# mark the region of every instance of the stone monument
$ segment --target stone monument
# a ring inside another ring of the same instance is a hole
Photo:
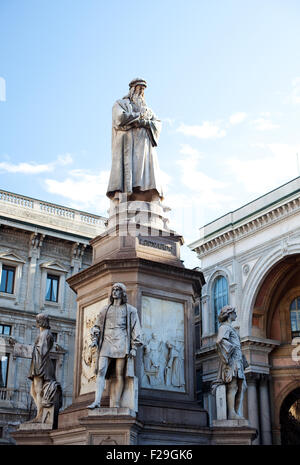
[[[112,165],[107,195],[110,200],[109,216],[106,231],[89,242],[93,248],[93,265],[69,278],[67,282],[77,295],[77,307],[73,396],[72,405],[59,413],[58,429],[42,436],[45,444],[84,444],[107,445],[142,444],[209,444],[213,434],[208,423],[208,414],[197,402],[195,393],[194,346],[194,302],[199,298],[204,281],[202,271],[186,269],[180,258],[180,247],[183,243],[182,236],[169,228],[167,214],[170,209],[162,204],[164,200],[156,151],[162,125],[145,101],[144,92],[147,85],[145,79],[135,78],[129,84],[129,93],[114,104],[112,114]],[[14,436],[19,444],[41,443],[41,436],[36,442],[33,435],[21,436],[16,432]],[[111,367],[115,367],[114,374],[109,373]],[[140,321],[143,339],[139,326]]]
[[[25,347],[21,347],[21,351],[18,355],[26,356],[26,352],[31,352],[31,363],[28,378],[32,381],[31,386],[30,393],[34,400],[37,411],[36,417],[28,422],[22,423],[19,427],[20,430],[31,430],[52,429],[57,427],[58,412],[62,405],[62,394],[61,385],[56,380],[53,362],[50,357],[50,352],[54,343],[54,339],[50,329],[49,318],[47,314],[40,313],[36,317],[36,324],[39,329],[39,333],[33,346]],[[18,349],[20,352],[20,347],[15,347],[15,354]]]
[[[134,373],[134,358],[136,357],[137,347],[143,345],[140,324],[137,309],[127,303],[126,286],[122,283],[115,283],[112,287],[109,305],[102,308],[91,331],[92,342],[91,347],[97,347],[97,357],[95,373],[97,375],[95,401],[87,407],[90,409],[100,408],[100,404],[105,384],[105,378],[111,379],[110,390],[110,407],[117,408],[126,407],[136,412],[138,403],[137,400],[137,379]]]
[[[212,422],[216,430],[221,429],[223,434],[228,428],[239,429],[237,436],[243,431],[249,434],[248,440],[250,445],[253,434],[249,428],[249,421],[244,418],[243,411],[243,401],[245,392],[247,388],[246,377],[244,371],[248,364],[246,359],[242,352],[240,338],[238,332],[231,324],[237,319],[236,309],[227,305],[222,308],[218,317],[220,324],[216,341],[217,350],[219,357],[219,367],[217,380],[212,383],[212,393],[216,395],[217,419]]]
[[[161,123],[145,102],[144,91],[147,86],[146,81],[140,78],[135,78],[129,84],[129,93],[123,99],[117,100],[113,107],[112,114],[112,164],[107,194],[108,197],[118,202],[120,193],[126,193],[128,201],[139,200],[150,202],[156,201],[163,198],[162,188],[160,178],[158,162],[155,147],[157,146],[161,128]]]

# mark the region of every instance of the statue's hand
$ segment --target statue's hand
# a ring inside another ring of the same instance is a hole
[[[139,124],[140,127],[145,127],[145,128],[149,127],[149,120],[144,118],[144,115],[140,115]]]
[[[88,346],[91,348],[99,346],[98,345],[97,340],[93,340],[91,344]]]
[[[136,357],[136,348],[135,350],[134,348],[130,350],[129,357],[132,358]]]

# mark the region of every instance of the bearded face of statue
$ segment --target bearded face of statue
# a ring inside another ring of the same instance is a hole
[[[140,110],[144,107],[146,107],[146,104],[144,94],[144,86],[138,85],[132,88],[131,87],[130,95],[130,99],[133,104]]]

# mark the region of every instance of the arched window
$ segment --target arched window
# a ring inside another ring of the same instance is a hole
[[[213,290],[213,305],[215,320],[215,331],[217,332],[219,324],[218,320],[218,316],[222,307],[226,305],[228,305],[228,285],[227,280],[224,276],[220,276],[218,277],[217,277],[214,283]]]
[[[291,327],[292,337],[295,337],[300,336],[300,296],[298,296],[291,302],[290,307],[290,311]]]

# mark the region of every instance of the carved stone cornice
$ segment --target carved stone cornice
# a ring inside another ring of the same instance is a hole
[[[227,226],[227,230],[219,233],[210,238],[209,237],[203,239],[199,245],[195,244],[192,250],[196,251],[200,259],[213,251],[235,242],[261,230],[295,213],[300,211],[300,196],[289,200],[279,206],[278,205],[266,212],[259,214],[255,217],[252,216],[241,224],[241,221],[236,224],[232,223]]]
[[[184,280],[192,281],[196,294],[200,295],[202,286],[205,282],[202,272],[185,268],[178,267],[173,265],[160,262],[155,262],[151,260],[147,260],[142,258],[127,258],[126,260],[112,259],[105,259],[81,271],[75,275],[68,278],[67,282],[74,291],[77,292],[77,288],[91,278],[97,277],[102,273],[118,270],[118,271],[134,269],[145,270],[151,270],[156,274],[166,274],[179,277]]]
[[[268,339],[253,337],[254,336],[251,336],[247,337],[241,338],[241,344],[243,348],[246,348],[247,346],[251,349],[259,348],[260,350],[264,348],[267,352],[271,352],[274,348],[280,345],[280,341]]]

